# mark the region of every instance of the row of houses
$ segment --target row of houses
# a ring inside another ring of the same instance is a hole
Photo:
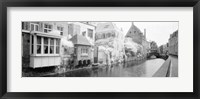
[[[29,67],[36,68],[41,67],[56,66],[61,65],[62,61],[68,62],[68,60],[73,60],[74,62],[72,63],[78,63],[78,60],[82,60],[87,61],[86,63],[88,63],[92,61],[93,53],[91,48],[94,44],[95,30],[95,26],[89,25],[85,23],[81,23],[77,22],[73,23],[63,22],[44,22],[40,21],[42,22],[22,22],[22,66],[25,67]],[[83,63],[82,61],[80,62]]]
[[[125,37],[123,31],[119,29],[116,25],[111,22],[103,23],[98,24],[94,22],[46,22],[40,21],[42,22],[22,22],[22,66],[25,67],[37,68],[41,67],[58,66],[62,64],[72,64],[69,66],[82,66],[90,64],[96,62],[104,64],[111,64],[115,62],[123,61],[129,56],[143,55],[147,54],[149,47],[149,43],[146,39],[146,30],[144,30],[144,35],[133,23]],[[129,55],[130,51],[133,55]]]
[[[160,46],[160,53],[163,54],[167,54],[174,55],[178,56],[178,30],[174,31],[171,35],[170,33],[170,36],[167,43],[163,45]]]

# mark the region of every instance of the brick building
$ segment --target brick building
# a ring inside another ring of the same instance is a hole
[[[127,39],[131,38],[133,42],[138,43],[136,44],[142,45],[143,48],[142,49],[140,52],[142,54],[146,56],[150,48],[150,42],[147,41],[146,36],[146,29],[144,29],[144,35],[139,28],[132,23],[131,27],[130,28],[125,36],[126,40]]]

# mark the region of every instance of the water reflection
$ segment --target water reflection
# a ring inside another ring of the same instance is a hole
[[[82,69],[68,72],[61,74],[56,75],[52,75],[50,76],[59,77],[149,77],[153,76],[153,75],[160,67],[164,62],[164,60],[162,59],[151,59],[153,60],[148,60],[137,62],[127,62],[122,64],[118,64],[111,66],[105,66],[89,68]]]

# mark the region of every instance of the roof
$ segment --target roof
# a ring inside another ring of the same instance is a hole
[[[111,22],[108,22],[104,23],[100,23],[97,25],[96,32],[109,31],[114,30],[118,30],[117,26],[113,23]]]
[[[126,36],[133,34],[135,30],[138,34],[139,33],[143,35],[141,31],[138,27],[133,24],[132,24],[127,33]]]
[[[81,35],[75,34],[77,35],[75,35],[69,40],[72,41],[74,45],[77,44],[82,45],[86,45],[90,46],[91,45],[87,38]]]
[[[66,37],[62,37],[61,40],[61,42],[62,46],[69,47],[74,47],[73,43],[71,42],[73,41],[68,41]]]
[[[30,31],[31,34],[34,33],[39,36],[49,37],[54,38],[61,38],[60,31],[55,31],[57,30],[53,31],[55,30],[52,31],[48,33],[46,33],[38,31]],[[27,32],[29,32],[28,30]],[[26,31],[25,30],[25,32],[26,32]]]

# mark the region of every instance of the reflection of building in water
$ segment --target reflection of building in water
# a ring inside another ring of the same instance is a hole
[[[124,37],[122,31],[116,27],[116,25],[111,22],[107,22],[109,23],[99,23],[97,26],[96,31],[96,35],[95,40],[96,38],[95,44],[98,48],[99,46],[98,53],[98,61],[101,63],[105,63],[110,64],[112,60],[114,62],[115,62],[123,59],[124,51],[124,44],[123,46],[124,41]]]
[[[176,55],[178,55],[178,30],[177,30],[171,34],[169,40],[169,54]]]
[[[22,22],[22,59],[23,67],[30,67],[34,68],[43,67],[53,66],[60,65],[61,61],[61,40],[62,36],[68,37],[68,26],[67,22]]]

